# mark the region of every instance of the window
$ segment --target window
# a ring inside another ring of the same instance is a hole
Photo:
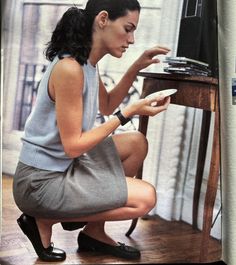
[[[17,92],[15,104],[15,113],[13,123],[13,130],[23,130],[25,122],[34,104],[39,83],[48,63],[44,56],[44,51],[46,47],[46,43],[50,40],[51,33],[55,27],[57,22],[68,7],[68,3],[61,3],[65,1],[55,1],[51,3],[48,1],[25,1],[23,5],[23,11],[22,30],[20,50],[19,65],[17,88]]]
[[[185,5],[185,9],[184,16],[185,18],[190,17],[201,17],[202,7],[202,0],[185,0],[184,7]]]

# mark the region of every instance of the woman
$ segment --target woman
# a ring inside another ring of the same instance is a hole
[[[170,98],[142,99],[124,108],[118,112],[108,121],[95,128],[94,123],[98,108],[103,115],[111,115],[126,96],[138,72],[147,66],[160,61],[152,57],[161,54],[165,54],[170,50],[162,47],[156,47],[144,52],[142,56],[136,60],[112,91],[107,92],[99,76],[97,64],[107,53],[119,59],[129,46],[134,43],[134,32],[138,25],[140,6],[137,0],[89,0],[84,11],[74,7],[68,9],[58,23],[46,50],[46,56],[51,62],[41,81],[34,110],[26,122],[22,148],[19,161],[14,178],[13,191],[16,204],[23,213],[17,221],[23,231],[31,241],[40,259],[47,261],[58,261],[66,259],[65,251],[53,247],[51,243],[52,225],[59,222],[65,227],[75,224],[77,228],[85,226],[78,236],[79,250],[94,250],[120,257],[133,259],[141,257],[139,250],[116,242],[106,234],[104,227],[105,221],[127,220],[143,216],[153,208],[156,202],[156,193],[155,188],[145,181],[134,178],[147,153],[147,142],[143,135],[137,132],[124,133],[110,136],[118,126],[123,125],[134,115],[148,115],[153,116],[167,109],[170,102]]]

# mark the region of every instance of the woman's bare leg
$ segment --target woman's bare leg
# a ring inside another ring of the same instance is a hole
[[[147,154],[148,150],[148,143],[144,135],[139,132],[126,132],[128,133],[123,133],[112,136],[121,160],[124,170],[126,176],[130,177],[134,177],[137,173],[138,170],[141,166]]]
[[[144,215],[150,211],[156,205],[156,192],[154,187],[150,184],[142,180],[126,177],[128,193],[128,198],[125,206],[95,214],[74,219],[58,220],[52,220],[38,219],[36,220],[38,225],[43,243],[46,248],[49,244],[51,235],[49,227],[50,227],[55,223],[64,221],[71,222],[87,221],[88,223],[84,230],[85,233],[97,239],[114,245],[114,241],[104,232],[104,225],[105,221],[114,221],[134,219]],[[126,176],[135,176],[138,170],[146,156],[147,152],[147,142],[143,135],[137,132],[132,133],[125,133],[113,136],[114,141],[122,163],[124,170]]]

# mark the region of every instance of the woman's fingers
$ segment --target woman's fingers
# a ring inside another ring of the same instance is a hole
[[[161,106],[165,107],[169,105],[170,101],[170,97],[166,97],[162,98],[164,97],[160,97],[156,98],[156,100],[153,100],[151,104],[152,106],[157,107],[163,107]],[[153,104],[156,103],[155,105]]]
[[[153,99],[147,99],[146,106],[146,115],[153,116],[154,116],[159,113],[167,109],[170,103],[170,97],[167,97],[159,96]]]
[[[166,47],[157,46],[152,48],[148,50],[147,51],[147,52],[151,58],[152,57],[160,54],[167,54],[170,50],[170,49]]]
[[[143,52],[143,54],[138,58],[134,64],[137,70],[139,71],[149,66],[149,65],[158,63],[161,61],[157,58],[155,58],[155,56],[160,55],[166,55],[170,50],[169,48],[160,46],[156,46]]]

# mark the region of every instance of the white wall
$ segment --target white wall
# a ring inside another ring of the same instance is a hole
[[[229,265],[236,265],[236,259],[236,199],[235,193],[236,187],[236,136],[236,99],[232,97],[232,87],[233,79],[236,79],[236,0],[226,0],[222,1],[218,0],[219,34],[219,60],[220,94],[221,124],[221,144],[222,150],[221,154],[222,160],[221,166],[222,170],[222,182],[223,196],[222,200],[223,210],[222,229],[223,236],[222,240],[223,256],[223,260]]]

